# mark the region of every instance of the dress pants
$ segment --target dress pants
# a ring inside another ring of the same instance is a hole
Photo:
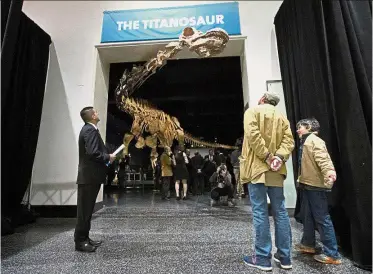
[[[91,220],[95,204],[96,199],[101,186],[98,182],[97,184],[78,184],[77,212],[77,224],[75,229],[74,238],[75,242],[83,242],[87,240],[89,236],[89,232],[91,227]]]
[[[161,178],[163,179],[162,180],[161,197],[164,198],[169,198],[170,194],[170,185],[172,177],[170,176],[165,176]]]
[[[216,200],[214,201],[219,201],[220,197],[224,196],[228,196],[228,201],[233,199],[233,196],[234,190],[232,186],[224,185],[224,187],[222,188],[216,187],[212,189],[210,195],[211,195],[211,199]]]
[[[202,173],[197,173],[194,175],[193,182],[193,192],[192,190],[193,195],[195,195],[199,193],[202,195],[204,192],[205,183],[204,181],[204,177]]]

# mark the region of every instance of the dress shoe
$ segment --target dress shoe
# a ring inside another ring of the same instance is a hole
[[[95,247],[99,247],[102,243],[102,241],[95,241],[89,238],[89,243],[93,246]]]
[[[75,243],[75,249],[76,251],[85,252],[95,252],[96,250],[98,248],[89,243],[89,241],[84,241],[86,242],[82,242],[78,243],[80,242]]]

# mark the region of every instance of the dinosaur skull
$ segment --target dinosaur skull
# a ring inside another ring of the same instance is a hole
[[[180,36],[179,40],[187,45],[190,51],[194,51],[201,57],[208,57],[220,54],[225,48],[227,43],[229,40],[229,36],[224,30],[220,28],[216,28],[208,31],[204,34],[200,31],[193,28],[187,27]]]

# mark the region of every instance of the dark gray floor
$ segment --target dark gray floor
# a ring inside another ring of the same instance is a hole
[[[104,244],[94,254],[85,254],[74,251],[73,234],[75,219],[38,219],[36,223],[18,229],[16,234],[2,237],[2,273],[43,273],[47,274],[58,273],[197,273],[263,273],[258,270],[253,270],[242,263],[242,256],[251,252],[253,242],[252,223],[250,209],[246,201],[239,201],[236,208],[210,207],[208,197],[192,198],[186,201],[161,201],[158,194],[148,193],[141,195],[141,193],[116,194],[106,195],[105,199],[106,207],[95,214],[92,224],[91,238],[104,240]],[[341,266],[325,266],[313,261],[312,257],[293,254],[293,269],[290,273],[344,273],[369,273],[353,266],[345,257]],[[297,243],[301,235],[301,227],[292,220],[293,243]],[[290,271],[280,270],[273,262],[274,268],[273,273],[285,273]]]

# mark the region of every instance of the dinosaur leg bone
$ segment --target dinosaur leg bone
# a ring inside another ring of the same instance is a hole
[[[122,154],[123,152],[123,156],[129,155],[128,154],[128,147],[130,143],[134,137],[135,136],[131,133],[126,133],[124,136],[123,140],[124,148]]]

